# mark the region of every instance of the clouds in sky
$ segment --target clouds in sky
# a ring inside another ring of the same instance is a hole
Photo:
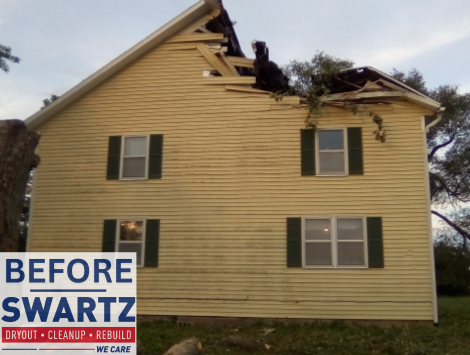
[[[370,65],[387,72],[393,69],[408,70],[415,67],[422,71],[430,87],[447,83],[460,85],[462,90],[470,91],[470,20],[470,0],[426,0],[388,1],[366,0],[357,1],[335,0],[224,0],[245,54],[253,58],[250,44],[253,39],[267,41],[272,59],[279,64],[285,64],[294,59],[310,59],[319,49],[338,57],[349,58],[359,66]],[[53,94],[59,95],[75,85],[195,3],[197,0],[38,0],[32,1],[0,0],[0,43],[11,47],[14,54],[22,59],[21,64],[10,64],[10,74],[0,73],[0,119],[28,117],[42,106],[42,100]]]

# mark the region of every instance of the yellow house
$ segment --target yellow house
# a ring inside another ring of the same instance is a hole
[[[35,174],[28,244],[28,251],[136,251],[138,259],[138,315],[156,315],[314,319],[437,321],[426,152],[426,129],[439,119],[440,104],[368,66],[343,72],[348,82],[343,89],[323,98],[328,103],[316,118],[316,128],[305,129],[304,122],[307,112],[301,99],[293,95],[277,102],[269,96],[285,79],[268,59],[261,42],[255,43],[257,59],[248,59],[242,53],[228,15],[217,0],[202,0],[27,120],[27,126],[42,135],[39,151],[41,162]],[[359,110],[354,114],[340,106],[346,100],[355,101]],[[381,128],[371,120],[370,111],[384,119]],[[386,142],[375,140],[385,132]]]

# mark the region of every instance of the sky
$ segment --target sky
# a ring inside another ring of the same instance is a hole
[[[235,29],[246,56],[254,58],[250,42],[255,39],[265,41],[270,49],[271,60],[281,65],[293,60],[309,60],[319,50],[337,57],[353,60],[357,66],[372,66],[389,73],[395,68],[405,71],[416,68],[422,72],[429,88],[445,84],[459,85],[461,92],[470,92],[470,0],[356,0],[224,0],[224,4],[232,20],[236,22]],[[10,73],[0,72],[0,119],[20,118],[25,119],[40,109],[43,100],[53,94],[61,95],[198,1],[191,0],[0,0],[0,44],[11,46],[13,54],[21,58],[21,64],[10,64]]]

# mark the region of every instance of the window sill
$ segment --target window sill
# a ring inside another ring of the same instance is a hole
[[[365,266],[302,266],[303,269],[312,269],[331,270],[346,270],[365,269],[369,269],[369,267]]]
[[[341,174],[317,174],[314,176],[323,177],[341,177],[350,176],[349,174],[345,173]]]
[[[131,178],[133,177],[128,178],[124,178],[122,177],[118,180],[124,181],[128,181],[143,180],[148,180],[148,178],[146,177],[139,177]]]

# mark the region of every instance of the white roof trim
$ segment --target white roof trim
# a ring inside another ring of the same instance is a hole
[[[217,0],[201,0],[190,8],[175,18],[134,46],[68,91],[55,101],[26,119],[25,122],[29,129],[35,129],[49,118],[57,113],[75,101],[95,87],[151,49],[155,47],[187,26],[215,9],[220,9]]]

